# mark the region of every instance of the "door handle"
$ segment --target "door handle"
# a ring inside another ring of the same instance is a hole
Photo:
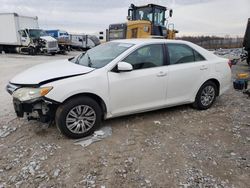
[[[207,66],[203,66],[199,69],[202,70],[207,70],[209,68]]]
[[[158,77],[162,77],[167,75],[167,73],[166,72],[162,72],[162,71],[158,73],[157,76]]]

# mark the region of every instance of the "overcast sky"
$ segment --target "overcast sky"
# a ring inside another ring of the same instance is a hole
[[[70,32],[79,33],[92,33],[104,30],[112,23],[126,22],[127,10],[130,4],[141,5],[150,3],[154,3],[174,9],[173,17],[169,19],[169,22],[174,22],[176,30],[179,30],[179,36],[184,35],[218,35],[223,36],[227,35],[236,36],[243,36],[246,28],[247,20],[250,16],[250,0],[149,0],[69,0],[0,0],[0,12],[15,12],[21,15],[34,16],[38,16],[40,28],[49,29],[62,29]]]

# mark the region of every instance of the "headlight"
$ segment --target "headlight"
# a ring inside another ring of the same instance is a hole
[[[19,99],[21,101],[25,101],[38,98],[44,96],[49,93],[49,91],[54,87],[43,87],[41,88],[22,88],[18,89],[13,93],[13,97]]]

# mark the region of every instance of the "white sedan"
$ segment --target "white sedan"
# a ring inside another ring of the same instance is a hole
[[[210,52],[194,44],[185,41],[158,39],[132,39],[128,40],[117,40],[100,45],[74,58],[38,65],[27,70],[14,77],[7,86],[7,90],[13,97],[14,108],[18,117],[23,117],[25,113],[28,119],[35,119],[44,122],[55,121],[58,128],[65,135],[71,138],[80,138],[91,134],[100,124],[103,119],[154,110],[189,103],[198,109],[203,110],[207,109],[212,106],[217,96],[221,95],[230,87],[231,81],[231,76],[230,61],[216,56]]]

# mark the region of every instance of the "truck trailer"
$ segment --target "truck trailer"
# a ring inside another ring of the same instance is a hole
[[[71,48],[76,49],[87,50],[96,46],[100,44],[100,40],[94,35],[78,34],[70,34],[70,38]]]
[[[58,29],[54,29],[52,30],[46,30],[46,33],[50,36],[56,39],[57,39],[60,52],[59,50],[60,53],[65,53],[70,50],[70,36],[68,32],[66,31],[65,31]]]
[[[248,21],[244,37],[243,42],[243,47],[246,52],[246,60],[249,66],[250,64],[250,18],[248,18]]]
[[[0,25],[1,23],[0,32],[0,51],[10,52],[27,53],[31,55],[34,55],[38,53],[43,53],[50,54],[54,55],[58,50],[58,45],[57,40],[52,37],[47,35],[45,31],[39,28],[38,21],[38,17],[21,16],[16,13],[0,13]]]

